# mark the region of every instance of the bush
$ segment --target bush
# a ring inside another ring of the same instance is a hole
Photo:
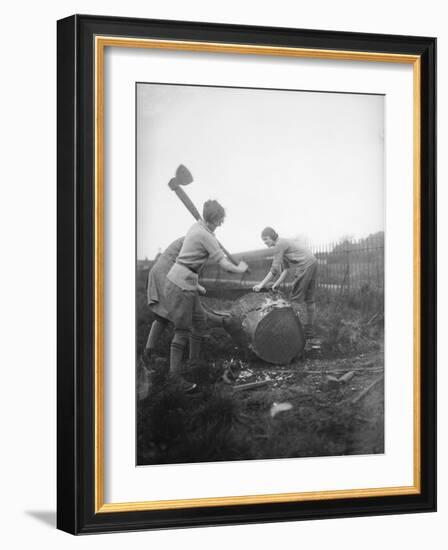
[[[381,349],[384,335],[384,294],[382,289],[377,290],[370,287],[363,287],[359,290],[353,291],[349,296],[326,290],[319,289],[316,300],[317,306],[316,325],[318,334],[322,342],[322,353],[327,356],[351,355]]]

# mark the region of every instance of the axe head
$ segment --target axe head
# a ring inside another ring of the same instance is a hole
[[[184,186],[190,184],[193,180],[192,174],[185,166],[181,164],[177,168],[175,177],[171,179],[169,183],[169,187],[173,190],[180,186]]]

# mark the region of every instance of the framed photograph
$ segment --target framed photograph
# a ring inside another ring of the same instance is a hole
[[[435,102],[436,38],[74,15],[58,23],[58,528],[73,534],[434,511],[436,507],[436,361]]]

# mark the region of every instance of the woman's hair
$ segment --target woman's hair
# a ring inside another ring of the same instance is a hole
[[[217,224],[221,222],[225,217],[225,211],[223,207],[215,200],[209,200],[204,203],[203,208],[203,217],[204,221],[208,223]]]
[[[261,234],[261,236],[262,238],[267,237],[271,238],[273,241],[277,241],[278,237],[279,237],[277,233],[274,229],[270,227],[265,227],[267,228],[264,228]]]

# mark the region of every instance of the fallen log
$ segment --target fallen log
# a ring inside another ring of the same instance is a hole
[[[303,352],[305,341],[303,329],[298,317],[288,300],[281,295],[269,293],[251,293],[245,295],[235,302],[230,311],[231,318],[226,328],[239,345],[245,345],[261,359],[272,364],[288,364]]]

